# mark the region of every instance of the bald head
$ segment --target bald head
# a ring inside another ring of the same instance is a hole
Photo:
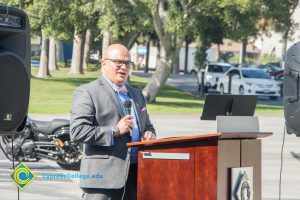
[[[120,65],[117,63],[124,61],[130,61],[130,55],[128,49],[124,46],[120,44],[112,44],[105,49],[102,60],[101,59],[102,69],[102,73],[103,75],[114,83],[118,85],[120,85],[124,84],[127,80],[129,73],[130,69],[124,64]]]
[[[120,44],[113,44],[111,45],[110,45],[105,49],[103,57],[104,59],[107,58],[113,58],[119,54],[119,52],[125,52],[123,53],[127,52],[129,56],[130,56],[127,48],[124,46]]]

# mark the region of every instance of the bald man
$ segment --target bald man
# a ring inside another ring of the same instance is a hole
[[[102,67],[102,74],[98,79],[86,84],[84,84],[77,88],[74,94],[71,110],[71,129],[70,134],[72,141],[84,144],[83,153],[80,172],[83,178],[80,181],[80,186],[83,190],[83,200],[119,200],[121,199],[132,200],[137,199],[137,149],[133,148],[129,149],[125,144],[129,142],[152,140],[156,138],[155,131],[147,113],[146,103],[141,92],[135,88],[126,83],[130,70],[133,64],[130,59],[129,51],[123,45],[117,44],[113,44],[107,48],[101,61]],[[125,101],[131,101],[131,114],[127,116],[124,104]]]

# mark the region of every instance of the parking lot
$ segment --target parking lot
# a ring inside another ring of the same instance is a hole
[[[198,80],[196,75],[187,75],[179,74],[181,75],[171,74],[168,79],[166,84],[167,84],[171,86],[179,88],[191,94],[196,96],[200,96],[201,94],[198,90]],[[283,101],[282,97],[281,97],[276,100],[271,100],[267,97],[259,97],[258,104],[275,105],[283,105]],[[145,73],[138,71],[134,72],[133,73],[133,74],[141,77],[148,78],[149,78],[153,75],[150,73]],[[210,93],[214,93],[214,94],[218,93],[215,89],[211,89],[207,92]]]

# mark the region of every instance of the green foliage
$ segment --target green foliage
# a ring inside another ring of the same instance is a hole
[[[259,63],[263,63],[264,65],[264,63],[275,62],[280,62],[281,59],[279,57],[273,56],[269,54],[262,54],[259,58],[259,60],[258,58]]]
[[[261,1],[255,0],[257,1],[249,0],[238,0],[234,1],[230,0],[221,0],[218,5],[220,13],[220,16],[223,20],[226,26],[226,37],[237,41],[241,41],[248,38],[256,36],[259,30],[259,21],[262,17],[262,9],[263,5],[262,5]]]
[[[59,68],[70,68],[71,62],[63,61],[57,61],[57,64]]]
[[[269,27],[271,29],[284,34],[286,38],[288,35],[293,33],[293,31],[297,26],[297,25],[291,18],[291,17],[295,10],[299,2],[299,0],[290,0],[286,1],[278,0],[261,0],[264,2],[265,6],[264,12],[265,22]]]
[[[259,62],[257,60],[250,57],[246,55],[245,58],[245,63],[252,64]],[[228,59],[230,60],[227,62],[232,63],[239,63],[239,56],[234,56]]]
[[[59,0],[32,0],[31,3],[26,5],[25,9],[30,19],[31,29],[36,35],[40,35],[41,30],[43,30],[47,36],[55,37],[57,39],[64,39],[68,38],[67,30],[71,29],[72,25],[66,20],[68,16],[67,8],[67,4],[63,1]]]
[[[31,60],[38,60],[39,61],[40,60],[40,56],[31,56]]]
[[[99,63],[88,63],[87,68],[86,70],[90,72],[99,72],[100,73],[101,68],[101,64]]]
[[[97,24],[100,30],[108,30],[112,35],[112,40],[117,40],[125,36],[125,34],[132,33],[145,33],[152,30],[152,20],[148,11],[143,4],[139,1],[132,1],[124,0],[120,1],[116,0],[96,0],[95,4],[96,8],[102,15]]]
[[[203,65],[204,63],[207,59],[206,60],[207,55],[206,51],[207,51],[209,47],[209,43],[204,41],[200,42],[198,38],[196,53],[195,51],[194,63],[196,67],[197,66],[199,70]]]
[[[253,64],[255,63],[259,63],[263,64],[271,62],[280,62],[280,58],[278,57],[267,54],[264,54],[262,55],[258,58],[257,59],[251,58],[250,57],[246,55],[245,59],[245,63]],[[228,61],[230,63],[239,63],[239,56],[235,56],[231,57]]]

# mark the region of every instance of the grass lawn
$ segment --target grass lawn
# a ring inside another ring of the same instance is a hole
[[[55,71],[51,72],[52,78],[46,79],[31,78],[31,87],[29,111],[30,114],[68,114],[70,111],[70,107],[73,94],[76,87],[84,83],[86,83],[96,79],[101,72],[86,72],[85,75],[68,75],[68,69],[62,69],[59,71]],[[150,114],[161,114],[168,115],[172,114],[181,115],[200,115],[204,104],[204,99],[195,97],[173,87],[165,86],[160,92],[155,103],[150,103],[146,105]],[[283,106],[257,105],[256,114],[259,115],[278,115],[283,113]],[[142,78],[133,76],[130,81],[132,85],[141,89],[147,84],[147,80]],[[37,74],[37,69],[32,69],[32,73],[33,75]]]

